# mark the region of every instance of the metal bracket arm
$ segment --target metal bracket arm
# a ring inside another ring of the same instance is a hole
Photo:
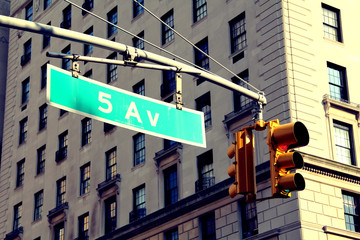
[[[76,78],[78,78],[80,72],[80,68],[79,65],[78,60],[80,56],[75,54],[73,56],[72,63],[72,67],[71,72],[72,70],[72,76]]]
[[[177,71],[175,75],[176,85],[176,107],[178,110],[182,110],[183,103],[182,96],[182,77],[180,73],[178,72]]]

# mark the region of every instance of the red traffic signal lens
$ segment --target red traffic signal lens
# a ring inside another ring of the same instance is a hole
[[[290,123],[282,125],[276,126],[273,131],[273,136],[272,136],[274,143],[278,146],[276,147],[280,147],[284,150],[290,149],[292,148],[306,146],[309,142],[309,134],[307,129],[305,125],[301,122],[293,122],[295,123]]]

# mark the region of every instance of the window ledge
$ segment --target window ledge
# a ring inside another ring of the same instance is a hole
[[[356,119],[359,127],[360,127],[360,104],[353,103],[349,102],[345,102],[333,99],[327,94],[326,93],[323,97],[323,101],[322,101],[325,106],[325,112],[327,117],[329,117],[330,113],[330,107],[335,108],[348,112],[352,113],[356,115]]]
[[[191,26],[193,28],[200,24],[206,20],[208,15],[205,16],[199,20],[193,23]]]
[[[159,165],[160,167],[160,162],[165,159],[173,155],[175,155],[179,156],[180,154],[179,150],[183,148],[182,144],[181,143],[177,143],[167,149],[163,149],[155,153],[155,155],[154,159],[158,167]]]
[[[136,16],[132,18],[131,23],[135,22],[137,20],[143,16],[144,15],[144,11],[140,13]]]
[[[163,44],[162,45],[162,46],[160,47],[165,48],[172,44],[175,40],[175,35],[174,38],[170,40],[170,41]]]
[[[247,45],[242,48],[237,50],[229,55],[229,59],[231,59],[237,55],[242,52],[245,52],[246,48],[247,50],[248,45],[246,44]]]
[[[11,240],[22,239],[23,233],[23,227],[20,227],[11,232],[7,234],[6,235],[5,240]]]
[[[256,106],[256,103],[257,102],[253,101],[240,110],[235,112],[235,111],[229,113],[224,116],[223,124],[225,125],[226,129],[230,129],[230,126],[236,122],[237,122],[243,119],[247,116],[252,115],[252,108],[253,110]]]
[[[350,239],[360,239],[360,233],[350,231],[341,229],[328,226],[324,226],[323,229],[324,232],[328,234],[335,235],[343,237]]]
[[[68,202],[66,202],[60,205],[61,206],[55,207],[56,208],[50,210],[47,217],[48,217],[48,221],[50,224],[54,224],[58,222],[60,220],[64,220],[62,219],[66,218],[66,211],[69,207],[69,206]]]
[[[116,191],[118,189],[118,185],[117,183],[121,181],[121,179],[120,174],[115,174],[117,175],[113,178],[109,180],[105,180],[105,181],[99,184],[97,189],[99,197],[101,198],[108,194],[103,194],[106,192],[111,189],[115,187],[114,191]]]

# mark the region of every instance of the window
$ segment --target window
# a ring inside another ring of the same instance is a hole
[[[215,216],[214,212],[212,212],[200,218],[201,228],[201,233],[202,239],[207,240],[216,240],[216,236],[215,221]]]
[[[141,163],[145,161],[145,134],[141,134],[139,133],[133,137],[134,149],[134,166],[136,166]]]
[[[234,112],[237,112],[251,105],[252,102],[253,101],[244,95],[238,92],[234,91],[233,94],[233,98]],[[233,77],[231,81],[245,88],[249,89],[249,85],[245,83],[236,77]],[[248,82],[249,78],[248,70],[246,70],[241,73],[237,75],[246,82]]]
[[[133,210],[132,215],[131,217],[133,221],[141,218],[146,216],[145,197],[145,185],[143,185],[133,190]]]
[[[39,191],[40,192],[35,193],[34,198],[34,222],[42,217],[43,201],[43,190]]]
[[[25,55],[21,56],[21,66],[23,66],[27,64],[31,59],[31,48],[32,44],[31,43],[31,39],[30,39],[26,42],[25,42],[23,46],[24,46],[24,54]]]
[[[25,167],[25,159],[20,160],[17,164],[17,172],[16,183],[16,187],[18,187],[22,186],[24,181]]]
[[[46,145],[44,145],[38,149],[37,152],[37,167],[36,174],[38,175],[45,172],[45,168],[46,150]]]
[[[44,10],[48,8],[51,4],[52,2],[52,0],[44,0]]]
[[[48,46],[50,45],[50,41],[51,39],[50,35],[45,34],[43,35],[42,48],[44,49]],[[50,22],[46,25],[51,25],[51,22]]]
[[[89,11],[92,9],[93,9],[94,5],[94,0],[85,0],[82,6],[82,8],[83,8]],[[83,16],[87,14],[87,13],[86,11],[82,11],[82,14]]]
[[[57,181],[57,192],[56,207],[58,207],[65,203],[66,191],[66,179],[65,177]]]
[[[206,16],[207,14],[207,5],[206,0],[193,0],[193,19],[194,23],[200,20]]]
[[[59,149],[56,153],[56,162],[58,162],[66,158],[67,156],[68,137],[68,132],[66,129],[66,131],[59,135],[58,140],[59,138]]]
[[[244,200],[239,202],[240,206],[242,227],[243,238],[246,238],[254,235],[258,233],[258,226],[257,213],[256,202],[252,202],[248,203]]]
[[[347,86],[346,81],[346,70],[345,68],[328,62],[327,65],[329,82],[330,94],[330,98],[341,101],[346,102],[348,102]]]
[[[47,124],[47,104],[43,104],[39,109],[39,131],[45,128]]]
[[[62,28],[68,29],[71,28],[71,5],[70,5],[64,9],[63,12],[63,21],[60,25],[61,29]]]
[[[172,28],[174,28],[174,21],[173,10],[171,10],[167,13],[162,17],[161,16],[161,20],[167,24],[168,26],[165,25],[166,24],[162,24],[162,43],[163,45],[169,42],[174,39],[174,31],[171,29]],[[171,27],[171,28],[170,28],[168,27],[169,26]]]
[[[340,10],[332,7],[325,4],[322,4],[323,16],[323,25],[324,37],[335,41],[342,42],[340,24]]]
[[[133,46],[136,48],[144,50],[144,40],[143,42],[144,36],[144,31],[140,32],[137,36],[138,37],[134,37],[132,40],[133,42]]]
[[[84,118],[81,123],[82,123],[82,146],[86,145],[86,144],[90,143],[92,138],[91,139],[92,124],[92,120],[89,118]]]
[[[163,82],[161,86],[161,97],[165,97],[169,95],[170,94],[174,93],[176,89],[176,85],[175,72],[173,71],[163,71]]]
[[[360,232],[360,210],[359,199],[360,199],[359,195],[343,191],[342,195],[343,197],[344,214],[346,227],[347,230],[356,232]]]
[[[117,15],[117,7],[114,7],[107,15],[108,21],[112,23],[114,25],[108,24],[107,36],[108,38],[117,33],[117,28],[116,26],[118,22]]]
[[[144,79],[142,80],[133,86],[133,92],[141,95],[145,96],[145,88]]]
[[[195,64],[200,67],[207,70],[209,69],[209,59],[207,56],[196,49],[194,49],[195,55]],[[196,48],[197,47],[207,54],[209,53],[208,46],[208,38],[206,37],[198,43],[196,44]]]
[[[86,56],[92,53],[93,51],[93,46],[88,44],[84,44],[84,55]],[[85,34],[93,36],[93,26],[92,26],[84,32]]]
[[[25,20],[32,21],[33,21],[33,1],[31,1],[25,8]]]
[[[105,201],[105,234],[109,233],[115,230],[116,229],[117,221],[117,211],[116,200],[116,196],[112,196],[114,197],[111,197],[106,200]]]
[[[86,164],[80,168],[80,195],[83,195],[89,192],[90,190],[90,163],[88,163]]]
[[[69,59],[62,59],[62,68],[65,70],[70,70],[71,66],[71,60]],[[63,55],[64,54],[69,54],[67,55],[71,54],[71,48],[70,44],[62,50]]]
[[[29,77],[25,79],[22,83],[22,95],[21,104],[22,104],[26,103],[29,99],[30,83],[30,79]]]
[[[20,121],[19,125],[20,125],[19,141],[19,145],[24,143],[25,142],[27,138],[28,124],[28,119],[26,116],[24,119]]]
[[[64,222],[62,222],[54,226],[54,240],[64,240],[65,238],[65,233]]]
[[[106,179],[107,181],[112,179],[116,177],[117,171],[117,169],[116,154],[117,150],[115,146],[114,148],[106,152]]]
[[[143,12],[144,12],[144,9],[141,5],[145,6],[144,5],[144,0],[138,0],[138,3],[134,1],[133,2],[133,18],[137,17],[139,15]]]
[[[44,89],[46,87],[47,79],[47,65],[49,62],[46,63],[46,64],[42,65],[41,70],[41,81],[40,85],[41,89]]]
[[[211,112],[211,107],[210,92],[207,92],[207,93],[196,99],[196,108],[199,112],[200,111],[204,112],[204,116],[205,128],[206,128],[212,125]]]
[[[231,53],[234,53],[242,49],[246,46],[246,39],[245,20],[245,13],[243,13],[238,16],[229,22],[230,30],[231,49]]]
[[[117,78],[118,77],[117,66],[116,64],[107,64],[107,83],[109,83],[115,81]],[[118,53],[114,52],[107,58],[110,59],[116,60],[117,58],[117,54]]]
[[[89,213],[86,213],[84,214],[78,218],[78,224],[79,232],[78,230],[79,235],[78,236],[78,240],[88,240],[89,238],[88,234],[89,230]]]
[[[165,195],[165,206],[167,206],[174,203],[178,201],[178,193],[177,174],[177,166],[175,165],[169,168],[164,171],[164,175]]]
[[[336,156],[336,160],[339,162],[346,164],[354,164],[353,159],[352,133],[352,129],[350,125],[345,124],[338,122],[334,122],[333,127],[334,125],[334,136],[335,142]]]
[[[20,228],[22,224],[21,225],[22,211],[22,202],[18,203],[18,204],[14,206],[14,213],[13,226],[13,230],[16,230]]]
[[[165,232],[165,240],[178,240],[178,228],[174,228],[176,229],[172,229]]]
[[[199,179],[196,184],[196,190],[199,191],[206,189],[215,184],[215,179],[213,165],[213,154],[212,150],[211,150],[202,154],[197,157],[198,173]]]

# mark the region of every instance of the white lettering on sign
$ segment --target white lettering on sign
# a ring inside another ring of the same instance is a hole
[[[102,103],[106,104],[107,106],[107,108],[104,108],[101,106],[98,107],[99,110],[105,113],[109,113],[111,112],[113,107],[112,106],[111,102],[108,100],[111,99],[111,95],[100,91],[99,92],[98,100]]]
[[[136,117],[138,122],[141,123],[142,123],[142,121],[138,112],[135,102],[131,101],[133,102],[131,102],[126,114],[125,119],[129,119],[131,117]]]
[[[154,118],[153,119],[151,113],[148,109],[147,112],[151,125],[151,126],[156,127],[159,116],[159,113],[156,113]]]

